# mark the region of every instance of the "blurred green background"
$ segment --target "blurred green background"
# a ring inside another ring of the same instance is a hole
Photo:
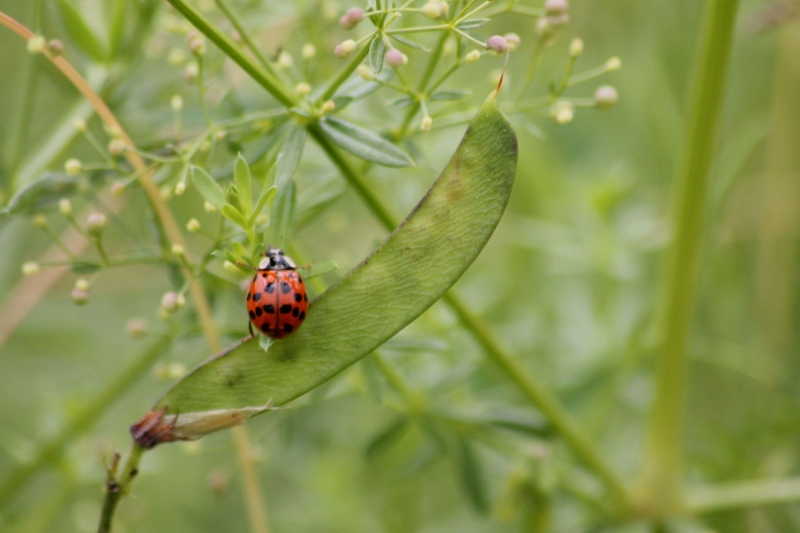
[[[617,0],[613,2],[571,1],[571,21],[544,59],[535,85],[545,92],[551,73],[561,73],[572,36],[586,42],[576,72],[620,56],[624,68],[566,93],[588,97],[600,83],[617,87],[621,101],[609,112],[579,109],[573,122],[561,126],[549,117],[511,116],[520,141],[520,165],[511,203],[493,239],[456,288],[527,367],[551,387],[588,429],[604,457],[629,480],[640,465],[653,387],[653,326],[660,296],[663,253],[670,240],[670,215],[705,2]],[[649,531],[647,523],[612,524],[574,495],[581,491],[599,494],[596,482],[581,469],[545,422],[491,364],[446,308],[438,304],[386,346],[384,352],[411,384],[447,413],[431,430],[407,420],[398,397],[365,361],[289,407],[248,423],[272,532],[437,532],[536,531],[524,515],[553,511],[553,531]],[[717,153],[712,166],[709,214],[702,246],[702,275],[691,338],[687,441],[687,485],[786,476],[798,473],[800,396],[797,392],[797,202],[800,180],[800,27],[791,19],[755,32],[773,3],[750,0],[741,2]],[[76,275],[67,273],[0,347],[0,482],[145,350],[150,340],[129,338],[125,323],[142,316],[154,334],[167,330],[156,314],[162,293],[171,289],[165,269],[139,266],[105,272],[83,308],[69,299]],[[66,452],[0,509],[0,531],[94,531],[100,506],[104,464],[112,452],[129,448],[128,425],[140,417],[181,369],[190,368],[209,354],[198,334],[181,339],[101,417],[95,427],[68,444]],[[163,446],[147,456],[132,494],[121,507],[116,531],[249,531],[231,435],[223,432],[194,443]],[[7,201],[13,164],[21,155],[35,161],[42,141],[80,97],[55,69],[27,53],[23,41],[5,29],[0,34],[0,186]],[[301,212],[328,193],[337,199],[326,209],[298,219],[293,238],[307,260],[336,260],[342,268],[324,277],[329,284],[360,261],[386,234],[315,147],[307,146],[297,178]],[[196,93],[166,59],[168,49],[184,44],[159,27],[122,68],[104,95],[138,144],[158,143],[170,129],[169,98],[179,92],[186,102],[186,129],[201,123]],[[269,53],[285,41],[295,57],[306,40],[317,43],[320,70],[336,71],[328,50],[345,36],[341,30],[319,31],[349,5],[320,2],[275,3],[250,1],[234,3],[249,14],[248,27],[263,31],[261,42]],[[412,136],[419,163],[415,169],[374,169],[369,177],[398,217],[411,210],[451,154],[464,130],[461,125]],[[782,505],[675,521],[669,531],[800,531],[800,506]],[[0,295],[8,295],[20,280],[20,264],[39,257],[51,241],[24,216],[0,218]],[[518,32],[523,46],[509,59],[507,105],[527,69],[535,20],[505,15],[495,18],[484,34]],[[347,113],[367,126],[397,126],[403,113],[384,104],[395,95],[383,90]],[[215,312],[230,341],[242,335],[247,320],[238,294],[221,291],[214,298]],[[478,102],[492,87],[492,73],[502,61],[486,57],[446,85],[470,89]],[[147,239],[144,196],[132,191],[119,218],[131,233]],[[245,108],[262,109],[267,99],[233,67],[224,71]],[[210,221],[195,190],[169,202],[180,220]],[[33,2],[0,0],[0,10],[33,27]],[[52,159],[58,169],[68,157],[93,157],[87,143],[77,141]],[[46,36],[59,35],[52,9],[44,9]],[[104,75],[85,61],[75,60],[87,77]],[[25,77],[31,75],[34,98],[25,106]],[[208,241],[193,235],[189,245],[201,251]],[[95,2],[74,2],[90,14]],[[408,68],[425,59],[415,51]]]

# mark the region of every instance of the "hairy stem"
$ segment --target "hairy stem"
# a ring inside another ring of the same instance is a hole
[[[651,414],[651,424],[642,476],[645,488],[645,504],[663,515],[680,506],[688,347],[699,268],[699,254],[706,211],[709,168],[714,154],[718,117],[722,107],[726,75],[737,11],[737,0],[709,0],[702,46],[697,69],[676,201],[673,232],[674,238],[666,276],[662,313],[662,340],[657,378],[657,390]]]

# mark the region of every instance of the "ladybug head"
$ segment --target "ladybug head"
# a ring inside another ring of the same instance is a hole
[[[270,246],[267,250],[264,257],[259,265],[259,269],[264,270],[292,270],[296,269],[296,265],[292,259],[284,255],[282,249]]]

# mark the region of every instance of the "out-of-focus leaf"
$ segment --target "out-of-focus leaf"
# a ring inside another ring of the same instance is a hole
[[[220,212],[224,217],[240,226],[240,227],[245,228],[247,225],[247,221],[242,213],[232,205],[228,204],[224,204],[220,210]]]
[[[371,41],[369,52],[369,61],[373,71],[377,74],[381,72],[383,68],[384,57],[385,53],[385,45],[383,41],[380,37],[376,37]]]
[[[156,408],[168,406],[171,413],[192,413],[225,409],[250,409],[268,404],[280,406],[323,384],[374,350],[405,327],[434,303],[456,282],[476,258],[495,229],[508,201],[516,170],[517,146],[514,132],[498,108],[494,93],[482,106],[450,161],[419,204],[375,252],[311,304],[304,326],[288,337],[274,343],[266,355],[254,339],[247,338],[195,368],[157,402]]]
[[[75,9],[71,3],[66,0],[57,0],[57,4],[63,22],[67,32],[71,40],[80,50],[93,59],[99,62],[103,62],[107,60],[108,56],[106,49],[95,34],[91,28],[85,21],[80,13]]]
[[[203,197],[216,208],[221,211],[226,204],[225,192],[219,184],[204,170],[196,166],[192,168],[192,181],[195,186]]]
[[[296,189],[294,181],[290,181],[278,194],[272,208],[268,233],[268,244],[273,245],[277,245],[288,240],[288,233],[294,213],[296,205]]]
[[[420,44],[401,36],[397,34],[389,34],[390,38],[394,39],[399,42],[414,49],[426,52],[430,52],[430,49]]]
[[[2,213],[9,214],[16,214],[35,211],[48,204],[52,204],[61,198],[70,195],[75,192],[77,185],[75,177],[60,173],[45,173],[38,179],[30,183],[18,191],[9,201]]]
[[[489,508],[489,501],[486,491],[486,485],[480,461],[471,442],[462,438],[458,444],[459,447],[457,456],[460,475],[464,490],[470,501],[478,512],[484,514],[488,513]]]
[[[298,125],[290,131],[279,153],[276,165],[275,186],[280,190],[292,179],[300,162],[306,138],[306,132],[305,128]]]
[[[389,167],[398,167],[413,166],[414,164],[410,157],[390,142],[371,131],[356,125],[334,117],[328,117],[320,122],[320,127],[328,138],[343,149],[365,160]]]
[[[333,261],[328,260],[314,264],[306,269],[299,269],[304,279],[308,280],[332,271],[338,269],[339,267],[337,263]]]
[[[112,3],[112,10],[110,18],[109,31],[109,44],[110,54],[113,59],[117,57],[124,41],[127,16],[127,0],[117,0]]]
[[[234,180],[240,201],[242,214],[246,220],[250,215],[252,207],[252,180],[249,166],[240,153],[235,161],[234,170]]]
[[[492,19],[486,18],[480,18],[478,19],[472,19],[464,21],[458,24],[457,27],[462,30],[469,30],[476,29],[481,27]]]
[[[399,109],[406,108],[417,102],[416,98],[408,96],[404,96],[391,100],[388,104]]]
[[[365,450],[366,457],[373,457],[383,452],[398,440],[403,434],[407,426],[409,421],[407,417],[403,416],[383,429],[374,437],[370,441]]]
[[[445,90],[441,91],[438,91],[432,94],[428,99],[430,101],[453,101],[462,99],[470,95],[470,91],[450,90]]]
[[[84,275],[93,273],[99,270],[101,267],[98,263],[82,262],[77,262],[72,264],[70,268],[74,273]]]

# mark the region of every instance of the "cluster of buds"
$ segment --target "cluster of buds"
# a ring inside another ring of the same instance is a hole
[[[365,17],[365,12],[360,8],[354,7],[347,10],[345,14],[339,19],[340,26],[345,29],[352,29],[356,27]]]
[[[356,43],[353,39],[348,39],[337,45],[334,49],[334,55],[340,58],[345,58],[349,56],[356,48]]]
[[[537,24],[537,30],[543,43],[547,46],[551,45],[555,40],[557,30],[566,25],[569,21],[569,4],[567,0],[547,0],[544,6],[545,12],[545,16],[540,19]]]
[[[80,305],[84,305],[88,302],[89,298],[89,293],[90,283],[85,279],[81,278],[76,281],[74,287],[70,294],[71,298],[75,304]]]

